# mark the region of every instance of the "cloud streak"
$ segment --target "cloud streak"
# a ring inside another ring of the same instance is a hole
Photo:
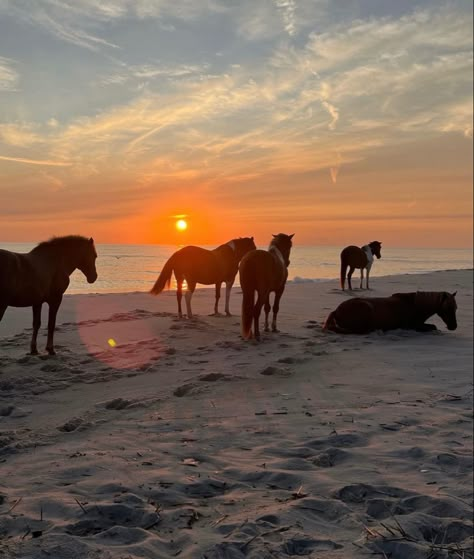
[[[47,166],[60,167],[67,167],[71,165],[71,163],[56,161],[46,160],[42,160],[23,158],[18,157],[2,156],[0,154],[0,160],[5,161],[16,163],[21,163],[33,165]]]

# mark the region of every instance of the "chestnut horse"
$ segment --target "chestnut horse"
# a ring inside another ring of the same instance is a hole
[[[288,275],[289,257],[292,245],[292,238],[295,234],[289,235],[281,233],[273,236],[268,251],[262,250],[254,250],[248,253],[242,260],[240,266],[240,282],[243,295],[241,319],[241,334],[244,339],[252,339],[252,319],[254,323],[254,336],[256,340],[260,340],[259,321],[262,306],[264,306],[265,314],[265,323],[264,330],[269,331],[268,317],[270,310],[270,293],[275,292],[273,308],[272,331],[277,332],[276,320],[279,309],[279,303],[284,290]],[[255,290],[257,294],[257,300],[255,304]]]
[[[32,307],[33,313],[33,330],[30,348],[31,354],[37,354],[37,336],[41,323],[41,311],[43,303],[48,303],[49,307],[48,332],[46,350],[51,355],[55,354],[53,339],[57,314],[64,293],[69,285],[71,273],[76,269],[80,270],[84,275],[89,283],[94,283],[97,278],[95,263],[97,256],[93,239],[80,236],[65,236],[52,239],[41,243],[28,253],[20,254],[0,249],[0,321],[8,306],[19,307]]]
[[[185,300],[188,318],[192,318],[191,300],[197,283],[206,285],[215,284],[215,298],[214,315],[219,315],[218,306],[222,281],[226,283],[226,289],[225,312],[227,316],[231,316],[229,307],[230,293],[237,273],[240,260],[246,253],[256,248],[253,237],[235,238],[211,251],[195,246],[187,246],[174,253],[165,264],[150,293],[156,295],[162,292],[165,287],[169,286],[173,272],[177,282],[177,292],[178,312],[179,318],[183,317],[181,304],[182,296],[182,287],[185,279],[187,283],[187,290],[185,294]]]
[[[366,286],[369,290],[369,275],[374,259],[374,254],[379,260],[381,257],[381,242],[377,241],[374,241],[360,248],[352,245],[343,249],[340,255],[341,262],[340,275],[340,284],[343,291],[345,288],[345,281],[347,269],[349,266],[349,272],[347,276],[349,288],[352,291],[351,278],[353,273],[356,268],[361,269],[361,275],[360,288],[363,288],[364,269],[367,269],[366,278]]]
[[[452,294],[445,292],[413,292],[411,293],[396,293],[389,297],[371,298],[355,298],[342,302],[328,317],[323,328],[339,333],[365,334],[376,330],[407,329],[423,332],[437,329],[435,325],[424,322],[435,313],[443,320],[449,330],[455,330],[457,326],[456,314],[457,306],[455,299],[456,292]]]

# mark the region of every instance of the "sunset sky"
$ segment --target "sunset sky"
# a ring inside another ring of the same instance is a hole
[[[393,246],[469,247],[472,243],[473,44],[471,0],[0,0],[0,241],[37,241],[56,235],[75,233],[93,236],[97,242],[219,244],[237,236],[255,235],[258,245],[267,244],[273,232],[295,233],[295,244],[362,244],[377,239]],[[189,228],[180,232],[175,229],[176,216],[185,217]]]

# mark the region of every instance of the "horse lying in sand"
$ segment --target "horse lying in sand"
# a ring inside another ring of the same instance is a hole
[[[70,282],[69,276],[75,269],[79,269],[85,276],[89,283],[94,283],[97,278],[95,263],[97,256],[93,240],[78,236],[67,236],[54,238],[41,243],[28,253],[24,254],[15,253],[5,250],[0,250],[0,321],[8,306],[19,307],[27,307],[32,306],[33,314],[33,330],[30,347],[31,354],[37,354],[37,336],[41,323],[41,311],[43,303],[48,303],[49,307],[48,332],[46,349],[51,356],[55,354],[53,339],[57,314],[64,293]]]
[[[375,255],[377,259],[381,259],[381,242],[377,241],[374,241],[360,248],[352,245],[343,249],[340,255],[341,264],[340,271],[340,279],[341,289],[345,290],[345,281],[347,269],[349,266],[349,272],[347,276],[349,289],[352,290],[351,280],[353,272],[357,268],[361,270],[360,288],[363,289],[364,268],[366,271],[366,286],[369,290],[369,276]]]
[[[254,336],[256,340],[260,340],[259,319],[262,306],[264,306],[265,314],[265,331],[269,331],[269,325],[268,318],[270,310],[270,293],[275,291],[275,296],[273,308],[272,331],[277,332],[276,320],[279,309],[279,303],[284,290],[288,275],[289,257],[292,245],[292,236],[281,233],[273,236],[268,251],[262,250],[254,250],[248,253],[242,260],[240,266],[240,282],[243,296],[241,320],[241,334],[244,339],[252,339],[252,320],[254,324]],[[255,290],[257,294],[257,300],[255,303]]]
[[[165,286],[169,286],[171,278],[174,271],[177,283],[178,316],[183,317],[181,304],[182,296],[182,287],[185,279],[187,283],[187,290],[185,294],[185,300],[188,318],[192,318],[191,300],[197,283],[208,285],[215,284],[215,298],[214,315],[219,315],[218,306],[222,281],[226,283],[226,289],[225,312],[227,316],[231,316],[229,306],[230,294],[238,269],[239,262],[246,253],[256,248],[253,237],[235,238],[211,251],[195,246],[187,246],[174,253],[165,264],[150,293],[157,295],[162,292]]]
[[[424,323],[427,319],[436,314],[443,320],[449,330],[455,330],[457,326],[456,314],[457,306],[455,298],[456,292],[452,294],[445,292],[418,292],[408,293],[396,293],[389,297],[377,298],[355,298],[342,302],[328,317],[324,325],[324,329],[340,333],[365,334],[376,330],[407,329],[422,332],[437,330],[436,325]]]

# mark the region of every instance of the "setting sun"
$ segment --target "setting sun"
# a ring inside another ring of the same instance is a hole
[[[178,231],[182,231],[186,230],[188,226],[186,221],[184,219],[180,219],[176,221],[176,227]]]

